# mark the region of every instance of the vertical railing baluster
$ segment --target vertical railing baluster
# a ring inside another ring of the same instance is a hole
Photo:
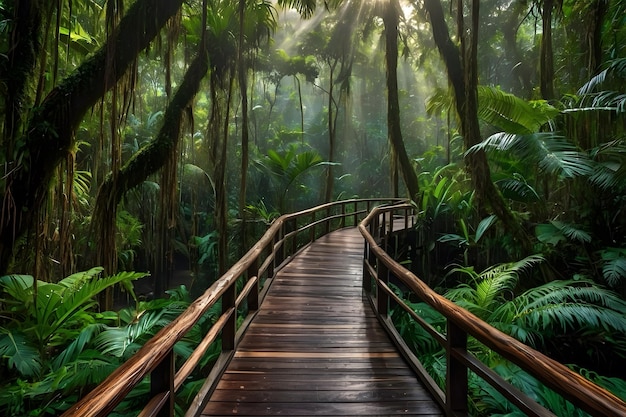
[[[225,324],[222,333],[222,351],[231,351],[235,349],[236,326],[237,318],[237,310],[235,306],[236,298],[236,284],[234,281],[224,293],[222,297],[222,313],[226,313],[229,309],[234,308],[234,311]]]
[[[354,213],[353,218],[354,218],[353,222],[354,222],[353,226],[356,227],[358,226],[358,202],[356,201],[354,201],[354,209],[353,207]]]
[[[379,313],[381,317],[386,318],[388,317],[389,309],[389,296],[386,291],[383,290],[381,286],[378,286],[377,291],[377,308]],[[379,259],[378,264],[377,273],[379,282],[380,281],[388,286],[389,280],[389,271],[386,265],[384,265]]]
[[[450,320],[448,318],[447,325],[447,364],[446,387],[446,404],[448,415],[455,416],[466,416],[468,409],[467,399],[468,393],[468,370],[466,366],[453,356],[453,351],[456,350],[467,353],[467,333]]]
[[[366,295],[371,295],[372,285],[371,286],[372,279],[369,266],[371,265],[371,260],[372,256],[370,248],[370,244],[366,241],[364,245],[363,269],[362,286],[363,290]]]
[[[313,224],[314,225],[310,227],[310,243],[313,243],[316,239],[316,227],[314,224],[316,220],[316,213],[314,210],[313,213],[311,215],[311,224]]]
[[[290,256],[291,256],[297,252],[297,248],[298,248],[297,244],[298,232],[297,234],[298,227],[297,222],[297,218],[293,218],[293,228],[290,230],[295,232],[292,238],[292,250]]]
[[[404,230],[408,230],[409,228],[409,218],[410,208],[405,208],[404,211]]]
[[[282,256],[283,252],[283,247],[284,243],[283,239],[284,233],[284,226],[282,226],[274,237],[274,245],[272,250],[274,257],[274,270],[281,264],[283,260]],[[277,245],[279,246],[277,250]]]
[[[174,389],[174,379],[175,375],[174,362],[174,353],[171,349],[152,372],[150,375],[150,397],[152,398],[159,394],[166,392],[169,392],[168,403],[158,411],[157,417],[173,417],[174,415],[175,394]]]
[[[273,238],[272,240],[272,245],[268,244],[264,249],[264,251],[268,251],[269,252],[266,258],[264,259],[267,259],[267,257],[273,257],[275,256],[273,246],[274,248],[274,244],[275,240]],[[267,269],[267,278],[269,279],[273,278],[275,269],[274,266],[274,261],[270,262],[269,263]]]
[[[346,224],[345,219],[346,211],[346,207],[345,203],[342,203],[341,206],[341,215],[342,213],[340,224],[340,228],[344,228]]]
[[[258,310],[259,306],[259,293],[261,286],[260,282],[260,278],[258,275],[259,261],[256,257],[247,270],[247,276],[248,280],[252,279],[256,276],[256,282],[254,286],[248,294],[246,299],[248,308],[248,313]]]
[[[325,234],[331,233],[330,232],[330,221],[329,219],[331,215],[331,208],[329,205],[326,210],[326,215],[325,230]]]

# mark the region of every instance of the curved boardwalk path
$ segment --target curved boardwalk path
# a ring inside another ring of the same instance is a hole
[[[235,415],[281,415],[292,416],[315,415],[390,416],[399,415],[440,416],[444,414],[397,352],[363,297],[361,288],[363,240],[356,228],[339,230],[321,238],[298,255],[277,274],[268,294],[204,411],[202,416]]]

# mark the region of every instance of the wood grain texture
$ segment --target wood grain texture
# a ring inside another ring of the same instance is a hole
[[[297,256],[278,273],[263,304],[240,344],[233,359],[203,412],[202,416],[235,415],[243,416],[274,415],[288,415],[292,416],[315,415],[389,416],[398,415],[443,416],[442,412],[395,349],[362,295],[361,281],[362,269],[363,240],[356,228],[334,232],[320,239]]]

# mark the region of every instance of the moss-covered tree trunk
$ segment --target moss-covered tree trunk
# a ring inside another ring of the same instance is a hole
[[[414,168],[408,156],[404,143],[401,130],[399,98],[398,89],[397,71],[398,55],[398,34],[399,14],[401,10],[398,0],[390,0],[385,9],[383,15],[383,19],[385,30],[385,57],[387,77],[386,76],[388,99],[387,108],[388,138],[390,143],[393,148],[393,153],[397,161],[410,197],[412,199],[417,199],[419,194],[419,185],[417,176]]]
[[[208,57],[206,51],[202,50],[191,63],[178,89],[173,96],[165,112],[162,125],[156,138],[133,156],[121,169],[115,177],[109,175],[101,185],[98,191],[92,222],[92,227],[98,242],[95,264],[105,264],[108,257],[114,256],[115,250],[115,222],[118,204],[126,192],[142,183],[151,175],[157,172],[172,158],[172,154],[176,149],[180,138],[182,122],[186,111],[200,87],[201,82],[208,70]]]
[[[108,42],[101,49],[88,59],[49,94],[37,109],[33,109],[32,116],[15,152],[15,158],[7,161],[8,173],[4,178],[1,200],[3,205],[0,220],[0,274],[6,273],[11,260],[16,240],[25,233],[35,220],[35,214],[44,201],[55,169],[65,157],[74,142],[74,132],[88,110],[102,98],[106,92],[113,87],[124,74],[140,52],[145,49],[165,24],[181,8],[182,0],[137,0],[129,9]],[[106,62],[115,62],[112,67]]]
[[[41,0],[35,1],[14,1],[12,5],[7,5],[7,12],[11,13],[13,17],[11,24],[12,29],[9,38],[8,53],[0,65],[1,76],[0,81],[3,85],[5,100],[4,126],[0,140],[7,155],[11,155],[13,151],[13,140],[21,134],[25,105],[29,102],[27,88],[34,72],[40,48],[40,43],[42,20],[42,7]]]

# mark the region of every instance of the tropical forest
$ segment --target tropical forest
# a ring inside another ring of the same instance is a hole
[[[252,247],[279,216],[331,202],[354,199],[404,199],[416,212],[411,240],[396,259],[438,293],[504,333],[541,352],[626,401],[626,0],[0,0],[0,416],[59,416],[132,357],[145,343],[182,313]],[[589,416],[524,372],[470,339],[468,349],[505,379],[560,416]],[[392,311],[397,329],[434,380],[445,385],[445,352],[400,309]],[[498,393],[469,378],[470,415],[524,416]],[[183,415],[220,352],[219,343],[207,349],[198,368],[176,394],[176,414]],[[221,313],[217,304],[175,345],[176,358],[189,357]],[[399,297],[434,328],[445,329],[445,320],[430,306],[409,296],[401,284],[390,282]],[[151,384],[144,380],[117,406],[112,416],[137,415],[147,400]]]

